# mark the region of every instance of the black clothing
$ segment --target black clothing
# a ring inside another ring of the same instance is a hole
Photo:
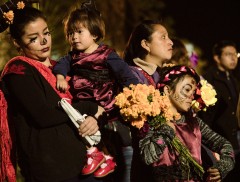
[[[226,72],[222,72],[216,67],[211,67],[203,77],[211,84],[213,85],[216,90],[217,94],[217,101],[215,105],[208,108],[206,112],[203,111],[199,113],[201,118],[215,131],[230,141],[236,151],[240,149],[238,144],[237,137],[237,131],[239,130],[238,125],[238,121],[236,115],[237,104],[239,95],[239,87],[238,83],[236,79],[230,71],[228,76]]]
[[[85,163],[86,151],[86,147],[77,130],[70,120],[67,115],[58,105],[58,101],[60,101],[60,97],[42,75],[38,71],[37,69],[25,62],[20,60],[18,60],[10,64],[14,64],[16,68],[22,68],[22,74],[7,74],[4,76],[2,81],[4,94],[8,103],[8,115],[12,117],[8,118],[13,125],[15,130],[17,148],[18,160],[21,171],[27,182],[28,181],[32,181],[57,182],[74,177],[80,174],[81,170]],[[90,102],[81,102],[73,104],[73,106],[82,113],[93,115],[97,112],[97,105]]]

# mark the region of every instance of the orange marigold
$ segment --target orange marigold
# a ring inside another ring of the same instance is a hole
[[[11,24],[13,23],[14,15],[13,11],[11,10],[10,9],[7,13],[5,12],[3,13],[3,17],[6,21],[6,23]]]
[[[26,6],[25,5],[23,1],[19,1],[17,4],[17,9],[22,9]]]

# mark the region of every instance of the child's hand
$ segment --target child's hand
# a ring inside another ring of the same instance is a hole
[[[209,168],[207,171],[208,175],[207,180],[207,182],[220,182],[221,180],[221,176],[219,170],[215,168]]]
[[[79,133],[82,137],[84,137],[88,135],[89,136],[95,134],[99,129],[97,122],[97,120],[91,116],[88,116],[80,125],[78,129]]]
[[[97,118],[98,120],[99,116],[101,116],[105,111],[105,109],[103,107],[99,106],[98,105],[98,110],[96,114],[94,115],[96,119]]]
[[[60,74],[56,75],[57,79],[57,86],[56,84],[57,89],[61,91],[62,92],[66,92],[66,91],[68,87],[68,83],[65,79],[63,75],[58,75]]]

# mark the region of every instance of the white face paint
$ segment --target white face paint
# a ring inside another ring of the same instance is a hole
[[[196,90],[197,87],[196,82],[194,78],[188,75],[185,75],[176,85],[175,91],[171,90],[169,96],[171,102],[174,108],[179,112],[186,112],[190,109],[192,101],[194,98],[194,94]]]

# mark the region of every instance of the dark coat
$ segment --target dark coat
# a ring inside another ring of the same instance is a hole
[[[199,113],[202,118],[213,130],[217,132],[231,142],[235,151],[239,149],[237,138],[238,122],[236,115],[237,105],[239,94],[239,87],[238,83],[236,79],[230,71],[228,78],[225,72],[220,71],[215,65],[209,69],[203,76],[207,81],[213,85],[216,90],[217,94],[217,98],[218,100],[215,106],[209,107],[206,112],[203,111]]]
[[[67,115],[58,105],[60,98],[43,76],[32,66],[20,60],[14,62],[12,66],[15,67],[16,71],[20,70],[24,71],[20,74],[8,74],[3,77],[3,86],[4,94],[8,102],[8,113],[9,119],[14,127],[16,139],[19,165],[23,176],[26,177],[26,181],[35,181],[56,182],[71,178],[81,174],[81,168],[85,165],[86,147],[77,130],[70,120]],[[97,112],[97,105],[89,102],[79,103],[74,104],[74,107],[81,112],[92,115]]]

